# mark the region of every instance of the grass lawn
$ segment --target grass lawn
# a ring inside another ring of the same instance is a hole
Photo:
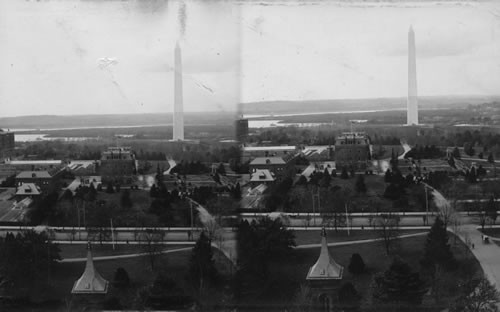
[[[148,191],[142,190],[130,190],[130,197],[133,205],[132,210],[136,211],[140,211],[142,210],[147,211],[151,204],[151,198]],[[97,193],[97,200],[105,200],[109,204],[113,203],[119,207],[121,207],[121,197],[125,189],[121,189],[120,192],[110,193],[105,192],[106,187],[103,187],[103,191]]]
[[[494,237],[496,237],[500,238],[500,228],[488,228],[488,226],[485,226],[484,230],[480,231],[487,235]]]
[[[359,240],[372,239],[381,237],[379,231],[375,230],[356,230],[350,231],[350,235],[344,230],[340,230],[337,232],[334,230],[327,230],[328,238],[328,243]],[[294,230],[295,236],[295,240],[297,245],[311,244],[320,244],[320,231],[312,231],[310,230],[306,231]],[[411,234],[426,232],[428,232],[424,230],[400,230],[400,235]]]
[[[157,273],[161,271],[166,272],[168,277],[174,280],[184,291],[188,295],[196,297],[187,279],[191,254],[191,250],[187,250],[164,255],[159,255],[154,258],[155,271],[151,270],[150,256],[133,258],[98,261],[94,261],[94,266],[101,276],[110,282],[110,289],[106,297],[108,299],[112,297],[118,298],[124,309],[133,309],[138,290],[152,283]],[[52,270],[50,274],[50,283],[48,287],[45,280],[36,282],[31,294],[31,300],[41,302],[49,300],[53,300],[59,302],[59,310],[64,310],[64,300],[71,300],[70,293],[74,283],[83,273],[85,266],[84,262],[77,263],[59,263]],[[125,290],[115,288],[111,283],[113,281],[115,270],[120,267],[124,268],[127,272],[131,282],[131,286]],[[218,272],[222,275],[225,282],[229,273],[234,270],[231,266],[227,259],[222,256],[217,250],[213,249],[215,262]],[[211,295],[209,303],[218,304],[222,299],[222,292],[216,289]],[[96,256],[105,251],[96,247]],[[49,309],[42,309],[39,311],[54,311],[54,306]]]
[[[252,298],[245,298],[240,302],[243,306],[246,304],[254,306],[258,306],[267,311],[281,311],[286,307],[290,307],[301,284],[305,285],[307,272],[317,259],[321,250],[317,248],[294,250],[292,256],[281,262],[275,262],[271,264],[269,282],[264,285],[260,285],[256,295]],[[385,271],[392,261],[393,255],[387,256],[382,245],[377,243],[372,244],[368,243],[349,246],[333,247],[328,248],[335,261],[345,267],[342,282],[352,282],[362,297],[360,304],[363,309],[373,308],[371,284],[374,274]],[[460,261],[460,266],[457,271],[446,274],[441,290],[443,294],[442,300],[437,304],[429,295],[425,295],[422,306],[427,311],[439,311],[448,306],[454,299],[457,293],[457,285],[469,270],[480,273],[481,271],[479,264],[470,254],[466,254],[462,243],[457,240],[457,245],[452,247],[455,257]],[[392,254],[398,255],[411,265],[413,269],[418,271],[420,267],[419,261],[422,256],[422,251],[426,236],[409,238],[399,240],[397,248]],[[347,269],[352,253],[360,253],[367,267],[367,272],[357,276],[352,275]]]
[[[121,255],[128,254],[141,253],[145,252],[145,247],[138,245],[115,245],[115,251],[111,245],[106,244],[101,246],[97,243],[92,245],[92,253],[93,257],[109,256],[114,255]],[[61,251],[60,255],[62,259],[69,258],[79,258],[86,257],[87,253],[86,246],[85,244],[58,244]],[[160,250],[169,250],[187,247],[193,247],[188,245],[169,245],[167,246],[163,246]]]

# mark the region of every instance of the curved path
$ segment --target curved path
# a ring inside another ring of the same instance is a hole
[[[112,260],[119,259],[125,259],[138,257],[149,256],[150,254],[146,252],[142,253],[139,253],[119,255],[105,256],[96,257],[92,257],[93,260],[96,261]],[[187,251],[192,250],[192,247],[183,247],[185,248],[180,248],[176,249],[160,251],[156,252],[155,254],[159,255],[160,254],[166,254],[178,252],[183,251]],[[79,258],[68,258],[59,260],[58,262],[63,263],[85,262],[87,259],[86,257],[83,257]]]
[[[376,238],[372,239],[367,239],[361,240],[349,241],[330,243],[326,244],[330,247],[333,246],[344,246],[351,245],[368,243],[381,241],[385,240],[382,238]],[[299,249],[316,248],[321,247],[321,243],[316,243],[318,244],[305,244],[296,246],[295,249]],[[401,235],[395,237],[396,239],[412,237],[427,235],[429,233],[427,232],[420,232],[422,233],[418,233]]]

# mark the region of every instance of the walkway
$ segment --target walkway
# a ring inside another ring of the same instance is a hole
[[[329,248],[330,247],[335,246],[344,246],[351,245],[368,243],[382,241],[385,239],[383,238],[376,238],[372,239],[368,239],[351,241],[338,242],[332,243],[328,243]],[[420,232],[422,233],[418,233],[401,235],[393,238],[397,239],[413,237],[428,235],[428,232]],[[307,244],[301,245],[294,247],[297,249],[301,249],[316,248],[321,247],[321,246],[320,242],[315,244]]]
[[[495,242],[484,243],[482,239],[482,233],[478,230],[476,225],[467,224],[460,227],[460,231],[457,235],[470,249],[473,254],[479,262],[487,279],[500,290],[500,248]]]
[[[94,261],[101,261],[108,260],[125,259],[139,257],[148,256],[151,254],[149,253],[145,252],[143,253],[139,253],[119,255],[106,256],[94,257],[93,258]],[[183,248],[174,249],[170,250],[167,250],[155,252],[156,255],[173,253],[183,251],[188,251],[192,250],[192,247],[185,247]],[[67,258],[59,260],[58,262],[63,263],[85,262],[87,259],[86,257],[83,257],[79,258]]]
[[[411,149],[411,148],[408,143],[404,140],[401,140],[400,142],[402,147],[404,151],[403,154],[398,157],[399,160],[403,160],[406,155]]]
[[[471,224],[469,223],[460,225],[456,234],[469,248],[469,249],[481,265],[485,276],[493,286],[500,290],[500,247],[494,243],[483,243],[482,237],[482,233],[477,229],[477,225]],[[441,210],[441,214],[461,218],[459,219],[464,220],[463,216],[455,213],[447,200],[440,192],[433,188],[432,189],[436,206]],[[452,227],[449,227],[447,231],[454,232]],[[500,308],[500,302],[496,304]]]

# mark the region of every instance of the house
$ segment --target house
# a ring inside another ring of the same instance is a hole
[[[34,184],[42,190],[42,192],[47,190],[48,188],[52,186],[62,171],[59,171],[54,174],[52,174],[47,171],[22,171],[16,176],[15,180],[18,187],[23,185],[27,183]]]
[[[267,169],[256,169],[256,171],[251,173],[250,184],[252,185],[269,184],[274,183],[275,179],[274,175]]]
[[[276,179],[280,179],[285,176],[289,167],[289,163],[288,163],[281,157],[258,157],[250,162],[249,166],[250,170],[250,174],[256,173],[258,169],[259,170],[266,170],[270,172]]]
[[[16,191],[15,196],[17,200],[21,200],[28,197],[32,198],[37,197],[41,195],[41,190],[36,184],[32,183],[25,183],[17,187]]]

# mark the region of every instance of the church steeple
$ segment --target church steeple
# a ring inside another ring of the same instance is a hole
[[[88,242],[87,247],[87,255],[86,266],[84,272],[80,278],[75,282],[72,290],[72,294],[106,294],[108,290],[108,281],[103,278],[96,270],[94,266],[93,261],[91,250],[91,244],[92,243]]]
[[[321,232],[321,249],[319,257],[317,261],[310,269],[307,275],[307,280],[323,280],[338,279],[342,279],[343,271],[343,267],[335,262],[331,256],[328,250],[327,239],[327,235],[324,227]]]

